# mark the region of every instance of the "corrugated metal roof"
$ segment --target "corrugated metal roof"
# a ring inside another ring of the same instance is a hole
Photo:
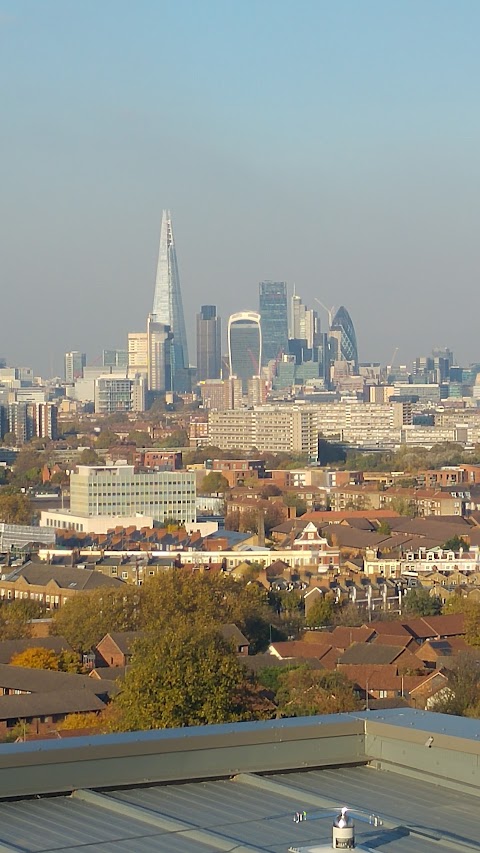
[[[213,853],[220,850],[235,852],[258,850],[286,853],[290,845],[300,846],[329,842],[331,838],[331,818],[318,819],[318,804],[329,802],[333,807],[345,805],[367,812],[376,812],[387,824],[379,829],[357,821],[357,841],[388,853],[429,853],[443,849],[458,850],[480,850],[478,820],[478,798],[438,787],[396,774],[367,767],[357,767],[272,775],[266,778],[242,776],[236,779],[131,789],[91,795],[91,801],[86,802],[78,795],[0,803],[0,842],[22,853],[92,853],[195,853]],[[293,823],[294,812],[307,809],[307,820],[298,824]],[[404,827],[414,830],[410,835]]]

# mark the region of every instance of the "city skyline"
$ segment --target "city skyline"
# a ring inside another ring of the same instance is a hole
[[[434,347],[451,346],[461,364],[477,359],[475,318],[479,300],[476,279],[480,260],[475,225],[480,216],[479,171],[480,116],[475,108],[480,64],[476,36],[480,22],[480,6],[471,0],[428,0],[387,5],[377,0],[336,4],[323,0],[302,0],[294,7],[285,0],[231,4],[208,0],[203,8],[191,0],[170,4],[139,0],[139,4],[88,1],[76,7],[54,0],[41,4],[0,0],[0,70],[4,83],[2,156],[2,292],[7,298],[8,321],[3,328],[0,354],[11,363],[34,363],[39,374],[61,374],[63,353],[85,350],[93,361],[106,348],[123,348],[128,330],[142,328],[151,307],[160,208],[171,206],[181,252],[180,265],[188,337],[193,339],[196,314],[202,304],[216,304],[222,317],[256,307],[259,280],[288,281],[312,308],[316,298],[329,305],[345,305],[354,318],[363,360],[389,361],[396,346],[402,363]],[[470,309],[454,324],[460,292]]]

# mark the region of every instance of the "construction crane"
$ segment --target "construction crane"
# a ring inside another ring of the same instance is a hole
[[[398,345],[394,350],[393,354],[391,358],[390,364],[387,366],[391,369],[393,368],[395,360],[396,357],[399,349]]]
[[[315,297],[315,301],[325,310],[328,316],[329,328],[330,329],[332,325],[333,316],[334,316],[335,307],[333,305],[330,309],[325,306],[319,299]]]

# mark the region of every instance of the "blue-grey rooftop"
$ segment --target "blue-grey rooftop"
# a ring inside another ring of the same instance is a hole
[[[0,850],[13,850],[24,853],[93,853],[124,853],[213,853],[219,851],[287,853],[289,847],[330,843],[332,817],[321,818],[313,802],[330,803],[333,809],[346,804],[359,810],[378,813],[385,822],[379,829],[356,821],[357,842],[386,853],[431,853],[442,850],[479,851],[478,798],[454,792],[448,794],[434,786],[368,767],[354,767],[275,775],[267,778],[242,776],[232,779],[112,791],[107,794],[92,794],[91,799],[82,800],[83,794],[0,804]],[[297,824],[293,821],[294,812],[307,810],[307,820]]]
[[[356,819],[357,844],[383,853],[431,853],[441,851],[480,851],[478,810],[480,805],[480,722],[407,709],[229,725],[81,738],[72,741],[40,742],[0,746],[0,853],[204,853],[227,851],[234,853],[287,853],[289,848],[331,844],[332,813],[344,805],[367,816],[373,812],[384,821],[378,828]],[[307,820],[295,824],[294,813],[306,810]]]

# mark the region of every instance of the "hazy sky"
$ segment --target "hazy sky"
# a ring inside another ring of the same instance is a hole
[[[0,271],[1,309],[0,353],[12,364],[33,365],[38,373],[60,372],[64,350],[85,349],[92,364],[105,347],[126,347],[126,332],[142,330],[152,303],[162,207],[172,210],[191,356],[195,356],[194,319],[201,303],[216,303],[222,318],[236,310],[257,309],[260,279],[286,279],[312,308],[315,296],[328,305],[346,305],[356,326],[361,360],[389,361],[396,345],[401,363],[436,346],[451,345],[459,361],[480,360],[478,275],[480,255],[480,2],[474,0],[137,0],[0,0]]]

